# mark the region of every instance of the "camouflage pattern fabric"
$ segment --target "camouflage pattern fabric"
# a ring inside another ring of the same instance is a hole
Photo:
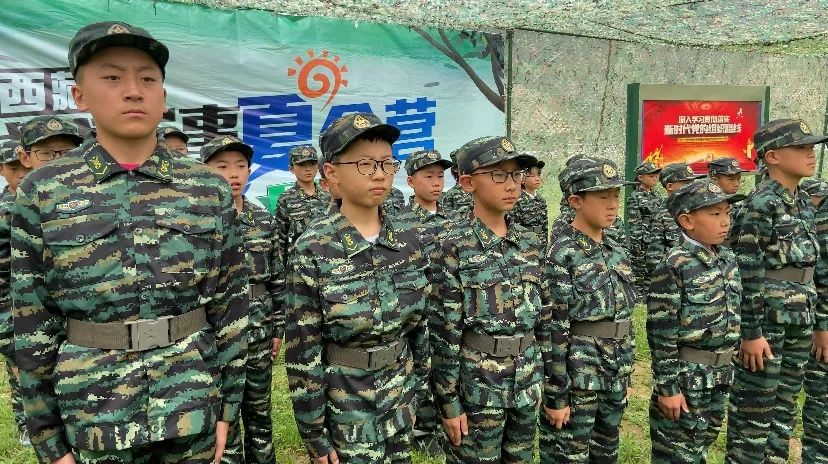
[[[331,162],[335,156],[344,150],[354,141],[362,137],[378,137],[392,144],[400,137],[400,130],[395,126],[383,123],[378,116],[372,113],[349,113],[335,120],[319,137],[319,144],[324,162]]]
[[[201,163],[159,146],[142,166],[128,173],[95,141],[29,174],[20,185],[12,219],[12,246],[14,261],[11,292],[15,332],[15,353],[20,369],[22,397],[32,442],[41,459],[57,460],[72,448],[91,450],[123,450],[165,440],[212,431],[217,420],[235,421],[243,392],[248,300],[247,273],[229,184]],[[171,345],[132,353],[83,347],[65,342],[67,317],[97,323],[150,319],[181,314],[204,306],[208,321],[204,329]],[[88,398],[108,398],[91,402]]]
[[[14,360],[14,331],[12,317],[10,289],[11,267],[11,214],[15,199],[14,195],[5,188],[0,198],[0,353],[8,360]]]
[[[767,151],[790,146],[817,144],[823,143],[828,140],[828,136],[813,134],[804,120],[798,119],[775,119],[761,126],[757,132],[753,135],[754,145],[758,156],[761,160]]]
[[[743,203],[731,229],[730,242],[739,264],[743,287],[741,310],[741,339],[748,340],[765,337],[773,350],[774,359],[765,361],[765,370],[754,373],[739,365],[730,397],[727,462],[752,463],[764,461],[766,457],[772,462],[784,462],[772,456],[786,456],[796,411],[795,399],[802,386],[804,370],[810,351],[816,294],[814,284],[765,279],[765,270],[786,267],[810,267],[816,265],[819,249],[816,237],[813,210],[807,196],[798,190],[793,194],[771,178],[762,182]]]
[[[534,232],[539,236],[540,244],[541,256],[545,256],[548,242],[548,211],[546,201],[538,192],[533,196],[523,190],[514,208],[510,214],[517,223]]]
[[[73,140],[78,146],[83,140],[79,134],[79,127],[73,120],[59,116],[45,115],[31,118],[21,125],[20,130],[20,144],[28,150],[31,146],[54,136],[66,136]]]
[[[538,162],[534,156],[516,151],[514,144],[510,139],[500,136],[488,136],[475,139],[464,144],[455,154],[457,161],[456,165],[460,175],[470,174],[477,169],[494,165],[501,162],[513,159],[517,161],[521,169],[526,169]]]
[[[401,190],[397,189],[396,187],[392,187],[391,191],[381,206],[386,214],[398,214],[404,210],[405,206],[405,199],[404,195]]]
[[[561,206],[560,213],[553,223],[550,234],[550,243],[555,241],[570,227],[575,215],[575,211],[564,198],[561,202]],[[611,239],[617,244],[626,249],[629,241],[627,235],[625,227],[621,218],[617,217],[611,226],[604,230],[605,235]]]
[[[569,424],[559,431],[550,426],[542,414],[541,421],[540,464],[571,463],[614,463],[618,461],[619,436],[620,426],[627,403],[625,391],[589,390],[573,388],[570,394],[571,411]]]
[[[548,318],[541,317],[541,292],[542,276],[537,235],[508,220],[508,231],[504,238],[498,237],[478,219],[470,214],[439,236],[440,249],[435,256],[437,295],[436,301],[441,302],[430,313],[433,377],[436,401],[444,418],[453,418],[478,411],[489,416],[489,420],[482,416],[474,425],[470,416],[470,434],[464,438],[459,447],[449,446],[447,462],[519,462],[506,459],[509,449],[523,457],[528,446],[534,449],[534,442],[526,442],[526,437],[534,437],[542,389],[541,353],[548,344]],[[512,336],[534,332],[537,340],[516,356],[499,357],[464,346],[463,333],[476,333],[493,336]],[[508,425],[511,431],[507,434],[499,433]],[[527,416],[531,409],[532,419]]]
[[[394,436],[410,433],[415,415],[417,393],[422,391],[428,376],[428,346],[425,311],[430,292],[428,258],[416,227],[391,216],[381,216],[382,227],[374,244],[365,240],[348,220],[339,211],[312,224],[298,241],[290,260],[287,280],[286,367],[298,429],[311,457],[325,456],[335,449],[340,456],[374,446],[377,451],[405,438]],[[326,345],[334,344],[345,347],[365,349],[387,345],[394,342],[405,343],[400,357],[389,365],[375,370],[366,370],[329,363],[325,355]]]
[[[289,254],[297,240],[314,220],[323,216],[330,202],[330,195],[322,189],[319,185],[315,185],[314,195],[308,195],[296,182],[293,187],[285,191],[279,196],[275,213],[275,219],[278,236],[279,259],[286,266]]]
[[[679,244],[681,237],[681,231],[678,225],[667,209],[666,204],[666,200],[659,198],[659,202],[657,206],[653,205],[655,209],[652,221],[650,224],[649,236],[644,258],[646,267],[650,269],[654,269],[662,263],[671,249]]]
[[[334,445],[337,450],[339,462],[343,464],[407,464],[411,462],[410,453],[411,429],[404,429],[379,443],[369,442],[360,442],[356,443],[334,439]]]
[[[629,250],[636,282],[637,293],[641,296],[646,296],[649,285],[649,269],[645,258],[647,249],[650,242],[654,222],[662,200],[658,193],[639,186],[628,196],[625,212],[629,233]]]
[[[241,405],[241,428],[238,421],[231,426],[222,462],[229,464],[240,462],[251,464],[275,463],[271,410],[271,394],[272,372],[271,338],[283,338],[284,326],[284,311],[282,300],[284,289],[284,270],[280,257],[275,220],[268,212],[245,199],[242,210],[238,217],[250,272],[249,281],[251,289],[255,284],[265,284],[268,293],[261,295],[250,294],[248,338],[248,352],[244,393]],[[242,447],[241,430],[242,426],[244,430],[244,442]]]
[[[596,242],[571,226],[567,226],[552,244],[546,261],[545,280],[549,293],[547,299],[552,316],[550,357],[544,359],[547,382],[545,389],[545,406],[557,410],[572,405],[571,422],[561,430],[554,429],[547,421],[541,419],[541,449],[549,449],[552,462],[589,462],[590,456],[613,455],[617,450],[618,437],[605,427],[619,421],[624,403],[623,399],[630,381],[634,354],[634,340],[631,333],[622,339],[600,338],[570,333],[572,321],[624,321],[632,318],[632,309],[636,299],[632,270],[625,249],[605,234],[601,243]],[[578,447],[589,442],[587,449]],[[572,404],[577,399],[584,403]]]
[[[439,200],[446,212],[451,217],[459,217],[464,216],[471,212],[473,205],[473,198],[471,194],[463,190],[458,183],[452,187],[441,195]]]
[[[161,442],[120,450],[74,450],[77,462],[85,464],[154,464],[158,463],[171,464],[203,464],[212,462],[215,450],[215,433],[211,431],[194,435],[166,440]]]
[[[68,60],[71,73],[76,76],[77,68],[82,65],[93,55],[101,49],[112,46],[123,46],[135,48],[145,51],[158,63],[163,75],[169,56],[168,49],[160,42],[156,40],[144,29],[122,22],[114,22],[108,21],[89,24],[78,31],[69,44]]]
[[[650,432],[654,462],[702,463],[708,449],[718,436],[724,416],[730,386],[733,382],[734,368],[730,365],[718,368],[681,359],[679,355],[680,347],[719,352],[736,352],[739,340],[741,281],[735,257],[729,249],[718,246],[715,252],[685,237],[682,243],[672,249],[666,258],[654,271],[648,299],[647,337],[651,351],[654,387],[650,408]],[[667,419],[658,407],[658,396],[668,397],[683,393],[690,412],[682,412],[678,422]]]
[[[828,364],[816,360],[812,354],[809,359],[806,369],[804,382],[805,400],[802,413],[803,421],[802,452],[803,462],[810,463],[828,463]],[[815,213],[816,232],[819,245],[820,258],[817,262],[815,272],[815,284],[817,295],[814,331],[828,331],[828,203],[823,199]],[[823,192],[828,188],[825,181],[818,181],[816,186],[818,191]]]

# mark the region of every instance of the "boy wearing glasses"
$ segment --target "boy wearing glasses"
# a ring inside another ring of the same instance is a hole
[[[541,184],[542,170],[546,164],[542,161],[538,161],[537,163],[529,168],[523,183],[523,189],[516,205],[511,214],[515,221],[528,229],[533,231],[539,236],[542,256],[545,256],[548,238],[548,211],[546,201],[539,193],[538,190]]]
[[[443,418],[443,425],[448,438],[447,463],[532,462],[543,378],[540,339],[549,331],[541,329],[541,259],[537,234],[515,223],[507,214],[517,201],[527,168],[536,162],[535,157],[517,152],[511,141],[504,137],[483,137],[467,143],[457,152],[459,184],[473,196],[473,209],[439,236],[440,249],[434,254],[438,306],[430,314],[434,323],[430,325],[435,400]]]
[[[318,157],[316,149],[310,145],[301,145],[291,149],[288,154],[290,161],[290,172],[297,178],[293,188],[287,190],[279,196],[275,213],[280,253],[279,257],[283,264],[287,262],[289,254],[296,241],[314,219],[322,215],[330,200],[328,194],[314,181],[318,167]]]
[[[81,144],[83,140],[79,135],[77,125],[70,120],[57,116],[46,115],[34,117],[22,125],[20,133],[20,139],[23,150],[20,154],[20,161],[23,166],[30,169],[38,169],[53,160],[61,157]]]
[[[393,158],[391,146],[401,134],[396,127],[382,123],[373,113],[357,113],[340,117],[319,136],[326,181],[338,192],[340,207],[327,217],[312,223],[296,243],[289,260],[287,281],[286,366],[298,430],[314,463],[409,463],[409,446],[419,392],[424,390],[428,375],[428,353],[425,309],[430,290],[428,277],[429,261],[416,226],[384,212],[380,206],[388,196],[399,162]]]

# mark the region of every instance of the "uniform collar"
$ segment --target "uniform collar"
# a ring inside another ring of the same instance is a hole
[[[314,194],[312,195],[308,195],[297,182],[294,182],[294,187],[303,197],[307,198],[311,197],[315,198],[320,196],[321,187],[318,183],[314,182]]]
[[[254,214],[253,216],[254,210],[253,206],[246,197],[243,197],[243,205],[242,210],[239,215],[239,220],[244,223],[251,226],[255,225]]]
[[[689,251],[707,266],[711,266],[716,262],[718,257],[715,251],[708,248],[697,241],[689,237],[684,232],[682,236],[685,249]]]
[[[337,210],[335,214],[333,223],[337,231],[337,236],[349,258],[372,247],[372,244],[363,237],[344,215]],[[374,244],[380,246],[396,251],[402,249],[404,245],[397,240],[398,232],[394,225],[394,220],[389,216],[383,214],[380,207],[380,216],[381,226],[378,237]]]
[[[506,235],[502,239],[470,212],[471,218],[471,223],[472,229],[482,246],[484,250],[488,250],[498,244],[503,240],[507,241],[515,245],[519,243],[522,227],[512,221],[508,215],[506,217],[507,231]]]
[[[445,213],[439,201],[437,203],[437,209],[436,213],[432,215],[430,211],[427,210],[414,200],[413,196],[409,202],[410,208],[417,216],[423,223],[430,218],[434,216],[438,216],[442,218],[446,218]]]
[[[794,206],[796,203],[796,201],[802,198],[803,193],[798,187],[793,194],[786,188],[774,179],[769,178],[765,181],[768,183],[768,188],[781,198],[784,203],[790,206]]]
[[[83,156],[91,170],[97,182],[99,183],[118,173],[128,171],[114,160],[108,152],[96,141],[84,147]],[[137,171],[164,182],[171,182],[173,178],[173,155],[164,145],[158,144],[149,159],[136,169]]]
[[[613,244],[603,231],[602,234],[602,242],[597,242],[592,238],[588,236],[570,224],[568,224],[568,232],[571,237],[583,251],[585,255],[590,255],[599,250],[602,246],[612,248]]]

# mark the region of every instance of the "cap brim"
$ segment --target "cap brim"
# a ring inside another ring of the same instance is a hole
[[[307,162],[311,161],[317,163],[318,163],[318,157],[303,157],[305,158],[300,158],[295,160],[291,160],[290,162],[291,164],[295,164]]]
[[[202,160],[203,163],[207,161],[217,154],[228,151],[236,151],[240,152],[250,161],[252,158],[253,153],[253,149],[249,146],[243,143],[233,142],[222,146],[207,157]]]
[[[742,201],[748,197],[742,194],[722,194],[715,197],[707,201],[700,205],[692,211],[717,204],[722,202],[726,202],[730,204],[736,203]]]
[[[637,182],[632,182],[621,179],[616,180],[611,180],[604,184],[586,188],[582,189],[579,189],[576,193],[607,190],[615,188],[619,188],[625,186],[630,186],[637,185]]]
[[[126,33],[121,33],[117,34],[110,34],[91,41],[87,43],[79,50],[75,68],[73,73],[81,66],[95,53],[105,48],[119,46],[134,48],[144,51],[152,57],[159,66],[163,74],[169,59],[169,50],[165,45],[157,40],[142,35]]]
[[[777,148],[807,145],[824,143],[828,140],[828,136],[824,135],[811,135],[781,146]]]
[[[173,136],[180,138],[186,143],[189,141],[189,136],[182,132],[178,131],[171,131],[173,132],[164,133],[160,134],[164,137]]]
[[[486,163],[476,167],[475,169],[486,167],[500,163],[505,161],[516,160],[522,170],[534,166],[538,159],[533,156],[525,154],[513,153],[515,154],[497,157]]]
[[[78,135],[65,133],[53,133],[42,137],[40,137],[30,142],[27,148],[33,145],[41,142],[44,140],[54,137],[61,136],[68,137],[75,141],[76,144],[79,145],[83,142],[84,138]]]
[[[400,138],[400,130],[395,126],[387,124],[381,124],[367,128],[356,133],[348,140],[344,143],[335,151],[330,156],[332,157],[342,152],[355,140],[359,138],[371,135],[375,135],[393,145]]]

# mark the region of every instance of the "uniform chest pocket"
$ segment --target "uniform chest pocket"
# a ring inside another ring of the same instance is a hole
[[[251,269],[251,275],[256,276],[269,276],[271,272],[270,263],[270,259],[272,247],[270,243],[264,241],[262,242],[253,242],[245,243],[245,248],[247,252]]]
[[[188,214],[177,216],[157,217],[156,222],[158,234],[158,250],[160,262],[163,266],[163,271],[170,274],[191,273],[200,273],[207,272],[213,264],[213,259],[222,244],[217,229],[217,220],[215,216]]]
[[[57,279],[65,287],[80,287],[98,283],[122,279],[124,277],[123,262],[126,244],[120,243],[118,234],[119,222],[115,214],[91,214],[57,219],[42,223],[44,251],[50,254]]]
[[[778,240],[783,241],[792,241],[797,233],[797,225],[794,223],[782,223],[774,226],[774,232]]]
[[[322,287],[321,292],[323,298],[326,302],[325,317],[334,329],[339,328],[347,328],[348,332],[369,330],[374,321],[374,313],[370,295],[370,289],[364,278],[342,278],[330,281]]]
[[[402,271],[393,274],[393,281],[400,307],[409,310],[423,311],[425,308],[425,303],[426,297],[430,289],[425,267]]]
[[[459,275],[463,289],[465,311],[470,316],[476,316],[499,313],[503,294],[503,276],[499,270],[485,268],[461,269]]]

